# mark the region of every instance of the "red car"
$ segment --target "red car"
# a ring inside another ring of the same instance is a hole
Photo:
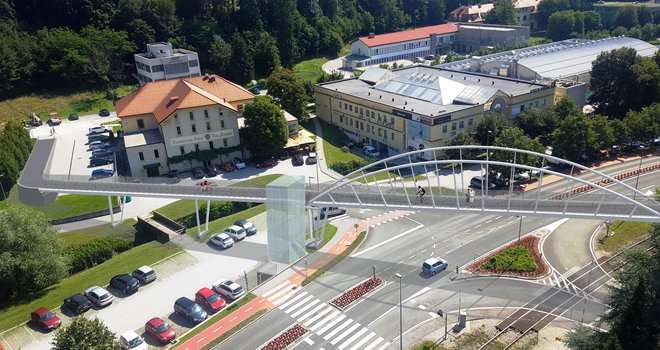
[[[220,296],[209,288],[204,287],[197,292],[195,296],[195,301],[211,312],[216,312],[226,306],[224,299],[220,298]]]
[[[53,330],[61,325],[61,319],[48,309],[42,307],[38,309],[31,313],[31,320],[36,324],[43,328],[45,330]]]
[[[273,158],[270,158],[256,165],[257,168],[265,168],[273,166],[277,164],[278,163],[277,159]]]
[[[147,333],[158,340],[163,344],[171,342],[176,336],[175,332],[170,325],[160,318],[158,317],[154,317],[145,324],[145,329]]]

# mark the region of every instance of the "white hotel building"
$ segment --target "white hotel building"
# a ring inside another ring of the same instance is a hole
[[[173,49],[171,43],[161,42],[159,43],[147,44],[147,52],[136,54],[134,56],[138,78],[141,86],[148,82],[193,77],[201,75],[201,69],[199,65],[198,53],[183,49]]]

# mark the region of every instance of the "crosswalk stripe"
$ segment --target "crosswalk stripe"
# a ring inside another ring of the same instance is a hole
[[[292,283],[288,280],[286,280],[275,287],[271,289],[262,295],[263,298],[267,298],[270,295],[283,288],[289,284],[291,284]]]
[[[380,337],[375,340],[375,341],[370,344],[364,349],[362,350],[370,350],[374,348],[385,339],[382,337]]]
[[[333,339],[330,343],[333,345],[335,345],[341,340],[353,332],[362,325],[358,324],[360,323],[354,323],[350,328],[340,335]]]
[[[304,291],[297,296],[280,306],[281,309],[283,309],[287,307],[298,300],[308,295],[308,293]]]
[[[309,326],[329,312],[335,310],[335,309],[329,306],[327,306],[327,307],[315,316],[312,318],[306,321],[303,325],[306,327],[308,327]]]
[[[374,332],[372,332],[369,334],[357,343],[352,347],[348,350],[357,350],[369,340],[376,335]]]
[[[391,343],[387,342],[377,350],[383,350],[387,348],[390,344]]]
[[[282,307],[281,309],[290,314],[292,312],[298,308],[305,305],[310,301],[313,299],[315,299],[313,295],[307,295],[307,296],[294,304],[290,305],[287,307]]]
[[[297,318],[298,321],[301,322],[307,318],[314,314],[326,306],[325,303],[321,303],[305,314]]]
[[[352,343],[365,333],[369,330],[368,329],[363,327],[363,328],[352,336],[338,347],[341,350],[345,349],[348,345]]]
[[[324,333],[332,326],[337,322],[346,317],[346,316],[342,314],[339,311],[335,310],[332,314],[325,318],[321,320],[315,325],[310,328],[313,331],[315,331],[321,327],[327,322],[333,321],[325,327],[317,332],[318,335],[322,335]],[[336,317],[339,316],[338,318]]]
[[[353,320],[349,318],[348,318],[344,320],[344,322],[338,325],[334,328],[334,330],[327,334],[324,338],[327,340],[328,340],[350,324],[353,323]]]
[[[276,306],[288,300],[288,299],[299,291],[298,289],[293,289],[288,292],[288,293],[277,299],[271,302]]]
[[[304,312],[321,301],[318,299],[313,299],[308,303],[290,316],[293,318],[296,318]]]
[[[276,293],[271,295],[267,298],[268,301],[272,301],[276,299],[286,293],[287,293],[293,289],[289,289],[294,285],[290,286],[286,287],[288,288],[284,288]]]

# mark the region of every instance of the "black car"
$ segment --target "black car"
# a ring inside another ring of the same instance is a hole
[[[216,169],[215,165],[209,163],[204,166],[204,171],[207,177],[214,177],[218,175],[217,169]]]
[[[112,150],[106,149],[97,149],[92,151],[92,157],[112,157],[114,153]]]
[[[111,164],[115,161],[110,157],[94,157],[90,158],[90,167],[95,167]]]
[[[75,113],[71,113],[68,118],[70,120],[74,121],[79,119],[79,116]]]
[[[178,179],[180,177],[180,173],[179,170],[170,170],[169,175],[170,178],[173,178]]]
[[[203,321],[207,318],[207,314],[201,306],[192,300],[186,297],[181,297],[175,301],[174,308],[175,313],[185,318],[194,324],[199,323]]]
[[[109,142],[111,138],[108,135],[104,134],[94,134],[96,135],[92,135],[88,136],[88,141],[91,142],[96,141]]]
[[[193,169],[192,173],[192,177],[195,179],[202,179],[204,176],[204,172],[202,168],[201,167],[197,167]]]
[[[234,224],[245,229],[247,235],[253,235],[257,233],[257,229],[255,225],[249,221],[247,220],[236,220]]]
[[[130,275],[126,274],[121,274],[123,275],[118,275],[113,277],[110,281],[110,286],[122,291],[125,294],[130,294],[137,291],[139,288],[139,281],[134,277]]]
[[[105,109],[101,109],[99,112],[99,116],[105,117],[110,116],[110,114],[109,110]]]
[[[295,154],[292,158],[292,164],[295,166],[300,166],[304,164],[303,158],[302,155],[298,154]]]
[[[75,294],[70,297],[65,299],[64,300],[64,306],[77,314],[83,313],[91,308],[91,303],[88,298],[87,298],[81,294]]]

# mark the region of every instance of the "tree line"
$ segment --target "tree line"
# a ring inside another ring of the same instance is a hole
[[[6,200],[5,196],[15,184],[32,150],[32,141],[27,130],[17,121],[11,121],[4,125],[4,129],[0,133],[0,181],[3,191],[3,195],[2,200]]]

